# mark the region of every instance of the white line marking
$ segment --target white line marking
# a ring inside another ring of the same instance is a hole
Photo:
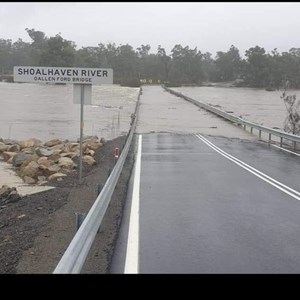
[[[199,136],[209,144],[224,154],[236,161],[243,165],[247,168],[251,169],[261,175],[272,181],[276,184],[280,185],[284,188],[289,190],[294,193],[296,193],[299,197],[300,195],[300,193],[297,191],[291,188],[276,180],[262,172],[247,164],[233,156],[229,154],[215,145],[211,142],[199,134]]]
[[[137,157],[135,167],[135,172],[133,186],[133,191],[131,209],[129,225],[127,247],[125,265],[124,273],[138,274],[139,260],[139,203],[140,185],[141,163],[142,136],[143,135],[138,135],[138,142]]]
[[[196,136],[214,150],[220,154],[233,162],[251,173],[272,185],[278,189],[298,200],[300,201],[300,197],[296,196],[296,194],[300,196],[299,192],[281,183],[260,171],[252,167],[231,155],[219,148],[199,134],[200,135],[196,135]],[[290,190],[291,192],[287,191]]]
[[[295,155],[300,156],[300,154],[294,152],[286,149],[278,146],[276,145],[271,144],[271,146],[278,148],[287,152]]]

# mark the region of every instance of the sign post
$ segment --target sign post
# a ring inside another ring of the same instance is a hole
[[[83,147],[82,143],[83,141],[83,129],[84,125],[83,121],[84,109],[84,85],[81,84],[80,86],[81,90],[81,104],[80,121],[80,156],[79,163],[80,161],[79,170],[79,183],[83,182],[82,181],[82,167]]]
[[[49,67],[18,66],[14,66],[14,82],[44,83],[57,83],[74,84],[73,95],[74,104],[80,104],[80,148],[79,171],[79,184],[82,180],[82,166],[83,148],[82,141],[83,143],[84,113],[84,104],[91,104],[91,89],[92,85],[113,84],[113,69],[84,68]]]

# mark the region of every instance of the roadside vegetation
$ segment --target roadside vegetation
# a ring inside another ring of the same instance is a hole
[[[255,46],[245,51],[244,58],[242,58],[238,49],[233,44],[227,52],[218,51],[214,59],[209,52],[202,53],[197,47],[193,49],[188,46],[176,44],[168,55],[165,50],[160,44],[154,54],[150,45],[142,45],[135,49],[130,45],[117,45],[113,43],[104,44],[100,43],[95,47],[83,47],[78,50],[75,42],[64,39],[60,33],[51,37],[47,37],[44,32],[25,28],[32,42],[24,42],[21,38],[14,42],[10,39],[0,39],[0,80],[12,81],[13,66],[19,65],[28,66],[44,66],[106,68],[114,68],[114,83],[129,86],[139,86],[140,82],[152,84],[166,83],[170,86],[188,85],[192,86],[203,85],[213,82],[233,82],[233,86],[244,86],[262,88],[271,90],[283,88],[285,78],[290,82],[290,88],[300,88],[300,48],[292,48],[287,52],[279,53],[276,48],[268,54],[263,47]]]
[[[284,131],[297,135],[300,135],[300,100],[296,98],[296,94],[290,95],[288,95],[287,92],[288,89],[290,84],[289,81],[285,81],[284,86],[283,92],[281,98],[284,102],[287,111],[287,115],[285,120],[284,123]]]

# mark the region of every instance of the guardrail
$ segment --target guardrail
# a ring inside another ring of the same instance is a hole
[[[191,98],[179,92],[177,92],[165,86],[162,86],[165,90],[190,102],[204,109],[220,116],[236,124],[243,125],[245,129],[248,125],[251,129],[251,134],[253,131],[253,127],[259,131],[259,137],[261,140],[261,132],[269,133],[269,144],[271,141],[271,135],[274,135],[280,137],[280,147],[282,147],[283,139],[285,139],[293,142],[294,151],[296,148],[296,143],[300,143],[300,136],[291,134],[281,131],[270,128],[248,121],[244,120],[241,118],[232,114],[227,113],[208,104],[206,104]]]
[[[104,186],[84,220],[75,235],[61,259],[52,274],[61,274],[65,273],[70,274],[80,273],[98,230],[101,224],[106,211],[125,162],[131,143],[136,126],[139,101],[142,90],[140,90],[134,114],[134,118],[132,118],[131,128],[127,137],[126,143],[118,160],[115,166],[107,180]]]

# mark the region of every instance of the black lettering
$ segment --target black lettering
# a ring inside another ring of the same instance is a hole
[[[81,72],[81,76],[88,76],[86,74],[86,70],[82,70]]]
[[[34,75],[35,73],[35,71],[32,67],[30,70],[30,75]]]
[[[61,74],[64,75],[65,75],[66,71],[67,70],[61,70]]]
[[[91,76],[95,76],[96,72],[96,70],[92,71],[94,70],[91,70]]]
[[[68,69],[67,72],[67,76],[72,76],[72,70]]]
[[[108,72],[104,70],[103,73],[103,77],[108,77]]]
[[[56,69],[54,73],[54,75],[60,75],[59,70]]]
[[[41,75],[41,73],[39,69],[36,70],[36,75]]]
[[[101,70],[97,70],[97,77],[102,77]]]
[[[48,75],[53,75],[53,69],[48,69]],[[45,75],[46,75],[46,74],[45,73]]]
[[[18,75],[22,75],[22,68],[18,68]]]
[[[76,76],[74,75],[78,76],[78,70],[73,70],[73,76]]]
[[[26,74],[29,74],[29,70],[28,69],[24,69],[23,72],[24,76]]]

